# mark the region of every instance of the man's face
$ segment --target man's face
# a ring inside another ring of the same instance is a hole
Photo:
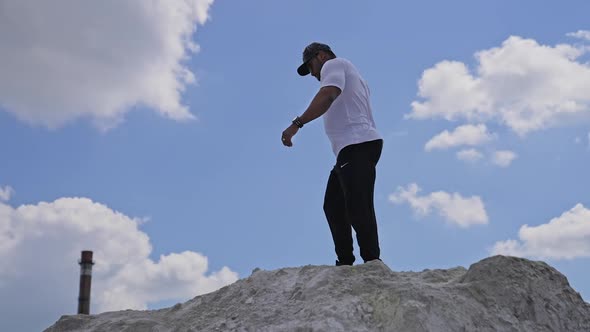
[[[319,82],[320,80],[321,63],[319,57],[319,53],[312,58],[307,63],[307,65],[311,75],[315,77]]]

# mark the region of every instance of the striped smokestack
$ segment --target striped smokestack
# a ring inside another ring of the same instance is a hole
[[[78,314],[84,314],[88,315],[90,311],[90,301],[91,283],[92,265],[95,263],[92,261],[93,253],[92,251],[82,251],[81,255],[81,259],[79,262],[80,268],[80,280],[78,310]]]

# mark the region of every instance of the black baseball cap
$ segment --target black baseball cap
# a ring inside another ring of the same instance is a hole
[[[327,45],[322,43],[313,42],[304,49],[302,58],[304,63],[298,67],[297,71],[299,75],[304,76],[308,75],[310,72],[307,63],[321,51],[332,52],[331,48]]]

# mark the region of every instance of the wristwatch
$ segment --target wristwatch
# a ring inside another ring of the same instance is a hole
[[[297,115],[292,121],[292,123],[298,127],[298,128],[302,128],[304,124],[303,123],[299,117]]]

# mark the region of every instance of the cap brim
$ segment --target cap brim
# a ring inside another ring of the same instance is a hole
[[[306,63],[304,63],[298,67],[297,71],[300,76],[305,76],[309,74],[310,72],[308,67]]]

